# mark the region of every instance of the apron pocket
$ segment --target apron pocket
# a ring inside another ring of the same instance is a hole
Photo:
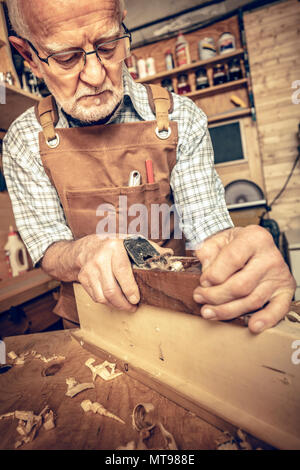
[[[116,233],[125,234],[138,234],[157,242],[161,240],[162,231],[161,229],[164,219],[167,223],[170,218],[168,208],[170,205],[170,194],[164,194],[164,184],[159,182],[149,184],[144,184],[133,187],[119,187],[95,189],[77,190],[67,190],[65,193],[67,204],[65,209],[67,221],[76,239],[80,238],[87,235],[96,233],[100,236],[109,236],[114,237]],[[164,211],[163,215],[159,210],[163,203]],[[164,238],[169,239],[167,231]]]

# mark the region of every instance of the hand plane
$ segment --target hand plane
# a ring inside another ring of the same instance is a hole
[[[134,275],[140,291],[140,303],[163,308],[167,308],[188,313],[199,314],[201,305],[197,303],[193,299],[193,292],[195,288],[199,286],[199,281],[201,273],[201,264],[197,258],[191,257],[180,257],[167,254],[161,255],[148,240],[140,236],[133,236],[124,240],[124,246],[132,262]]]

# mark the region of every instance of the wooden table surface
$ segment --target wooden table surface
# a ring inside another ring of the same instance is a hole
[[[0,415],[17,410],[32,411],[37,415],[47,404],[56,415],[56,427],[48,431],[41,428],[33,442],[22,445],[19,449],[98,449],[113,450],[133,440],[137,443],[139,435],[132,425],[132,412],[137,403],[153,403],[165,428],[174,436],[179,450],[215,449],[219,440],[224,440],[224,433],[129,376],[125,373],[109,382],[97,377],[95,381],[95,388],[84,391],[72,398],[66,396],[67,387],[65,378],[74,377],[80,383],[93,381],[90,369],[85,365],[85,361],[91,357],[96,358],[95,365],[102,362],[103,358],[95,356],[85,349],[72,336],[71,330],[65,330],[4,338],[7,352],[14,351],[18,354],[33,350],[46,356],[59,355],[66,356],[63,361],[44,362],[30,354],[26,356],[24,365],[15,365],[7,372],[0,375]],[[14,449],[15,442],[21,437],[16,430],[18,419],[6,418],[0,421],[0,449]],[[125,421],[125,425],[111,419],[89,412],[85,414],[80,405],[84,399],[89,399],[93,402],[97,401],[110,411]],[[155,449],[155,436],[145,443],[150,449]],[[61,366],[53,367],[58,362]]]

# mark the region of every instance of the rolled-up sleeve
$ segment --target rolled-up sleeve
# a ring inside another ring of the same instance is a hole
[[[184,99],[181,105],[181,119],[177,118],[178,122],[179,135],[177,153],[177,162],[172,172],[171,181],[175,204],[181,220],[181,228],[188,242],[187,249],[194,249],[200,243],[210,236],[225,229],[234,227],[226,206],[224,188],[214,166],[214,153],[208,129],[206,115],[190,100]]]
[[[37,139],[30,118],[30,113],[14,122],[3,140],[3,170],[12,205],[17,228],[35,266],[41,260],[49,246],[58,241],[74,239],[72,233],[66,222],[63,210],[57,192],[45,172],[36,145]]]

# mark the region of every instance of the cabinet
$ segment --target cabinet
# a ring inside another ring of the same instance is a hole
[[[170,49],[175,60],[175,49],[176,37],[165,39],[143,46],[134,48],[133,53],[137,59],[151,57],[155,60],[156,74],[136,81],[140,83],[151,83],[161,85],[162,80],[167,78],[171,80],[175,92],[177,92],[177,76],[182,73],[187,74],[191,92],[184,95],[193,100],[207,115],[209,127],[221,125],[238,121],[241,129],[241,140],[243,144],[244,154],[244,159],[216,164],[216,168],[224,186],[237,179],[245,179],[255,182],[265,193],[265,186],[255,113],[254,98],[251,83],[251,77],[248,62],[247,45],[244,40],[243,21],[243,15],[233,15],[233,16],[222,19],[210,25],[184,34],[185,38],[189,44],[192,63],[166,71],[165,52]],[[212,38],[216,46],[220,37],[225,32],[230,32],[235,37],[235,50],[226,54],[218,55],[208,60],[199,61],[198,42],[207,37]],[[242,74],[241,79],[214,86],[213,81],[213,69],[216,64],[224,64],[227,71],[230,60],[236,58],[240,63]],[[196,90],[196,71],[201,67],[206,69],[210,87],[200,90]],[[242,103],[242,106],[237,106],[234,101]]]
[[[255,111],[252,102],[250,76],[248,72],[248,64],[246,52],[246,44],[242,43],[239,17],[235,16],[217,22],[207,27],[188,33],[184,35],[189,44],[191,63],[171,70],[166,70],[165,55],[166,50],[170,50],[175,60],[175,49],[176,37],[157,42],[132,50],[137,59],[150,57],[154,57],[157,74],[141,79],[136,82],[160,84],[165,79],[171,79],[174,91],[178,93],[178,76],[183,73],[187,75],[191,91],[185,95],[193,100],[207,114],[209,123],[219,122],[251,115]],[[241,79],[227,82],[223,84],[214,86],[213,81],[213,69],[218,64],[224,65],[227,75],[229,63],[232,59],[236,59],[240,64],[242,75]],[[199,60],[199,54],[198,43],[206,37],[212,38],[217,50],[217,55],[207,60]],[[217,44],[220,37],[226,30],[233,34],[235,41],[235,50],[224,54],[218,54]],[[199,68],[206,69],[209,87],[201,90],[196,90],[196,73]],[[242,107],[235,105],[232,100],[233,95],[237,96],[243,103]]]

